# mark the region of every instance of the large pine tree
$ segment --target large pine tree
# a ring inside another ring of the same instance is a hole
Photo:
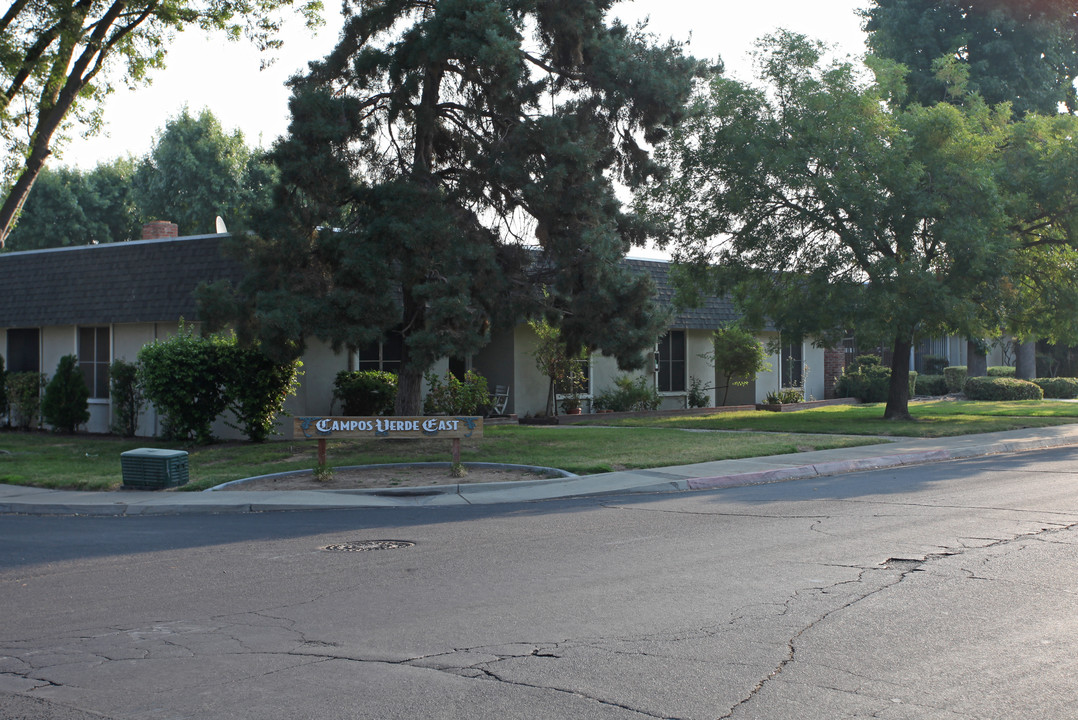
[[[631,246],[647,239],[651,228],[624,208],[615,191],[617,182],[633,188],[659,172],[646,149],[678,121],[694,80],[705,69],[673,43],[657,46],[642,27],[630,28],[607,18],[613,0],[349,0],[344,30],[335,51],[293,82],[291,134],[274,151],[282,172],[275,213],[263,223],[260,242],[253,246],[251,272],[241,291],[262,344],[298,354],[309,336],[352,348],[399,332],[404,346],[396,413],[419,414],[421,376],[438,358],[474,352],[486,342],[492,328],[542,313],[559,327],[571,350],[585,345],[616,357],[622,367],[638,367],[660,330],[648,280],[630,275],[620,262]]]

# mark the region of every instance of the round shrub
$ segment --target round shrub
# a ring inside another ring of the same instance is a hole
[[[1044,395],[1042,389],[1034,383],[1018,379],[1001,377],[975,377],[967,380],[963,390],[968,399],[982,401],[1040,400]]]
[[[463,379],[459,379],[451,372],[446,373],[444,380],[431,371],[425,374],[428,390],[424,403],[424,415],[463,415],[468,416],[489,414],[491,406],[491,396],[486,378],[475,371],[467,370]]]
[[[961,391],[967,378],[967,366],[949,366],[944,368],[943,375],[948,393],[956,393]]]
[[[931,375],[919,375],[916,379],[916,395],[933,396],[939,396],[948,394],[948,386],[944,376],[935,374]]]
[[[1078,398],[1078,378],[1040,378],[1031,381],[1043,389],[1045,398],[1062,399],[1071,399]]]
[[[367,416],[390,415],[393,410],[397,389],[397,375],[389,372],[373,371],[342,371],[337,374],[334,383],[334,399],[341,402],[343,416]]]

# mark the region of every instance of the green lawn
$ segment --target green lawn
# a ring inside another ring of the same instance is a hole
[[[463,462],[491,462],[555,467],[580,474],[758,456],[870,444],[878,440],[824,435],[698,433],[675,429],[506,426],[486,427],[483,440],[462,442]],[[138,447],[181,447],[150,440],[133,441],[102,437],[79,437],[8,432],[0,436],[0,482],[69,489],[106,489],[118,487],[122,482],[120,453]],[[189,453],[191,483],[182,489],[196,490],[243,477],[314,467],[317,442],[276,441],[263,444],[227,443],[187,449]],[[326,443],[330,466],[409,462],[450,461],[452,444],[447,440],[339,440]]]
[[[835,406],[790,413],[740,412],[692,416],[658,416],[617,421],[615,428],[580,426],[487,426],[483,440],[463,442],[462,461],[494,462],[555,467],[580,474],[789,453],[880,442],[873,435],[936,437],[1078,422],[1078,404],[1030,401],[1003,403],[937,401],[911,403],[913,422],[884,422],[882,405]],[[114,437],[7,432],[0,434],[0,482],[70,489],[109,489],[121,485],[120,453],[138,447],[182,447],[149,439],[123,440]],[[315,441],[276,441],[263,444],[225,443],[189,449],[191,483],[183,489],[201,489],[234,479],[289,470],[310,469],[315,463]],[[351,440],[327,443],[330,466],[450,460],[449,440]],[[721,430],[742,432],[689,432],[685,430]]]
[[[888,421],[883,419],[883,404],[841,405],[794,412],[779,413],[755,411],[730,412],[706,415],[624,419],[610,423],[633,428],[638,426],[719,430],[748,430],[760,432],[815,433],[917,437],[942,437],[1034,427],[1050,426],[1078,422],[1078,404],[1047,401],[987,402],[954,401],[910,402],[910,410],[915,420],[907,422]]]

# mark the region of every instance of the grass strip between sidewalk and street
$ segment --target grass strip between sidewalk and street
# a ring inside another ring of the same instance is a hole
[[[882,405],[833,406],[788,413],[730,412],[690,416],[665,414],[595,423],[618,425],[623,427],[488,425],[483,439],[462,443],[462,460],[553,467],[580,474],[647,468],[855,446],[882,442],[875,436],[944,437],[1078,422],[1078,404],[1046,401],[999,402],[930,401],[910,403],[913,421],[884,421]],[[191,482],[180,490],[197,490],[240,478],[293,470],[310,470],[316,463],[317,444],[313,441],[279,440],[261,444],[226,442],[196,448],[150,439],[124,439],[108,436],[0,432],[0,483],[83,490],[117,489],[122,483],[120,453],[145,446],[189,450]],[[374,464],[443,461],[451,459],[448,440],[330,440],[327,454],[331,467]]]
[[[506,425],[486,427],[483,439],[462,442],[461,461],[503,463],[552,467],[582,474],[791,453],[876,443],[879,439],[820,435],[689,432],[676,429],[632,428],[535,427]],[[2,433],[0,439],[0,482],[63,489],[101,490],[118,488],[122,482],[120,453],[139,447],[164,447],[182,449],[178,444],[147,440],[122,440],[110,437],[68,436],[44,433]],[[189,451],[190,483],[180,490],[198,490],[236,479],[291,470],[310,470],[316,463],[317,442],[309,441],[277,441],[260,444],[228,443],[182,448]],[[451,460],[450,440],[330,440],[327,444],[329,466],[335,467],[384,463],[443,462]]]

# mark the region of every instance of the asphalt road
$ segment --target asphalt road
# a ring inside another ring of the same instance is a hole
[[[387,718],[1023,718],[1078,719],[1078,454],[1056,450],[710,492],[598,498],[501,506],[163,517],[0,517],[0,718],[110,719],[241,718],[264,720]],[[324,551],[330,543],[404,539],[415,546],[359,552]]]

